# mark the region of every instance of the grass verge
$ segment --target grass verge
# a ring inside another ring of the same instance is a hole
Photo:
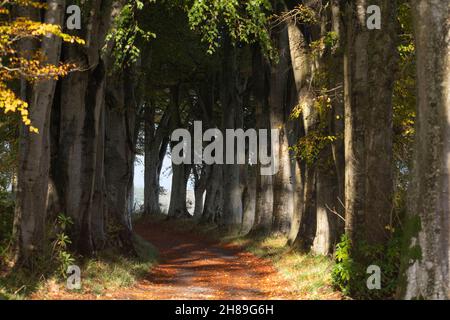
[[[66,288],[65,279],[57,272],[48,273],[45,275],[39,272],[31,272],[24,270],[3,270],[0,274],[0,299],[45,299],[49,298],[54,299],[67,299],[77,298],[77,295],[83,295],[91,297],[89,298],[101,297],[116,289],[130,287],[136,283],[139,279],[146,275],[151,267],[157,263],[157,251],[152,245],[136,235],[134,238],[134,242],[138,257],[128,257],[113,249],[103,251],[96,257],[83,260],[79,262],[81,273],[81,289],[69,292]]]
[[[244,237],[233,240],[232,243],[243,247],[248,251],[259,257],[271,260],[274,265],[288,282],[292,283],[295,291],[302,297],[313,300],[334,299],[343,299],[342,295],[333,288],[331,282],[331,270],[334,264],[331,257],[300,253],[286,246],[287,239],[279,236],[270,236],[272,237],[260,238]]]

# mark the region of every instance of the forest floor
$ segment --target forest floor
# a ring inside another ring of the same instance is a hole
[[[141,270],[134,281],[109,285],[99,281],[93,282],[89,280],[84,281],[82,267],[82,289],[78,291],[67,291],[61,283],[49,281],[29,297],[35,299],[245,299],[342,299],[341,295],[331,288],[329,277],[331,262],[329,258],[307,256],[288,251],[284,245],[285,239],[271,238],[259,241],[254,239],[241,238],[224,241],[214,228],[201,231],[189,221],[167,221],[162,219],[142,220],[134,228],[138,235],[155,246],[159,253],[158,264],[138,266],[149,269]],[[116,278],[123,278],[122,272],[109,268],[102,269],[106,273],[117,273]],[[102,275],[106,280],[109,276]],[[91,278],[96,276],[92,273]]]

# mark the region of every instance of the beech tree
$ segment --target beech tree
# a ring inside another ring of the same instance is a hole
[[[59,76],[67,74],[70,65],[58,66],[62,40],[70,42],[83,41],[62,33],[61,28],[63,16],[64,2],[58,1],[47,1],[48,8],[43,19],[44,23],[36,22],[28,19],[36,18],[38,10],[42,5],[32,2],[23,2],[26,6],[25,17],[19,17],[8,25],[2,25],[1,59],[8,58],[12,62],[11,66],[1,64],[1,77],[0,88],[2,96],[0,106],[5,112],[18,111],[22,116],[25,127],[22,126],[19,151],[15,221],[16,251],[16,262],[31,266],[36,256],[40,254],[45,236],[47,190],[48,185],[50,153],[49,144],[49,124],[52,101],[55,91],[56,81]],[[27,80],[32,81],[24,91],[20,100],[7,86],[4,81],[10,81],[15,78],[22,78],[24,87]],[[39,48],[44,55],[44,59],[23,56],[16,51],[15,46],[18,41],[20,48],[31,50],[30,54],[35,54]],[[40,43],[36,45],[29,40],[38,35],[41,39]]]
[[[449,97],[448,0],[434,1],[378,0],[368,1],[310,0],[111,1],[92,0],[81,4],[81,29],[67,29],[65,1],[49,0],[44,3],[9,0],[0,4],[0,195],[8,194],[8,206],[0,202],[0,211],[14,209],[14,252],[17,263],[32,270],[38,257],[45,260],[54,247],[58,218],[68,222],[62,238],[70,259],[87,258],[107,249],[125,256],[139,253],[133,226],[137,217],[158,221],[162,216],[191,225],[216,229],[227,236],[247,236],[248,241],[268,239],[287,244],[289,253],[315,255],[335,261],[331,269],[332,285],[353,298],[392,298],[395,292],[401,298],[448,298],[448,209],[446,157]],[[236,146],[238,138],[225,134],[227,130],[267,130],[269,138],[267,156],[278,164],[274,175],[263,175],[262,141],[259,141],[257,162],[248,144]],[[144,156],[144,197],[141,209],[135,205],[134,184],[136,156]],[[167,214],[160,209],[161,171],[171,172],[170,200]],[[366,289],[367,266],[378,266],[382,273],[381,290]],[[181,147],[172,134],[179,128],[189,137],[190,147],[182,151],[191,161],[177,162]],[[223,161],[198,160],[198,151],[213,151],[212,145],[221,147],[212,153],[224,153]],[[193,191],[196,200],[193,215],[187,211],[187,193]],[[215,135],[204,142],[203,133],[214,129]],[[238,163],[237,150],[245,150],[244,162]],[[171,168],[163,168],[164,158],[171,158]],[[234,145],[234,154],[230,158],[226,145]],[[196,132],[199,120],[202,124],[202,132]],[[3,251],[6,235],[0,242]]]
[[[448,185],[447,180],[449,167],[446,158],[449,146],[448,135],[448,113],[450,106],[449,65],[450,49],[450,35],[448,25],[450,10],[448,1],[433,2],[425,1],[412,1],[416,47],[417,47],[417,135],[415,143],[414,169],[409,204],[408,216],[410,228],[406,234],[407,240],[404,256],[406,266],[406,281],[401,284],[403,297],[409,299],[419,298],[432,299],[448,299],[449,274],[447,269],[448,241],[448,219],[449,215],[448,204]]]
[[[380,244],[385,243],[389,237],[389,227],[391,222],[393,181],[392,174],[392,96],[394,80],[393,70],[396,62],[395,41],[395,28],[396,6],[395,1],[374,1],[381,9],[381,30],[370,30],[366,24],[368,20],[367,11],[359,10],[363,3],[357,2],[346,6],[346,48],[344,60],[345,66],[345,187],[346,230],[353,242],[360,241],[365,241],[369,244]]]

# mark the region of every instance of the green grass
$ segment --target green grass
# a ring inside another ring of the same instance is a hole
[[[119,254],[114,250],[109,250],[102,253],[98,259],[91,259],[86,262],[82,268],[83,272],[83,288],[81,289],[83,293],[92,293],[97,295],[101,295],[107,291],[122,288],[130,287],[147,274],[151,267],[156,263],[158,254],[156,249],[152,245],[136,235],[134,236],[135,248],[138,254],[137,258],[125,257]]]
[[[128,257],[121,254],[116,250],[112,249],[101,252],[98,256],[94,258],[86,259],[79,263],[81,271],[82,288],[74,292],[81,294],[103,295],[108,291],[132,286],[141,278],[147,274],[150,268],[157,263],[157,250],[149,243],[138,236],[134,236],[135,247],[138,254],[138,257]],[[46,275],[38,272],[31,273],[25,270],[18,270],[6,272],[0,276],[0,299],[26,299],[32,296],[35,297],[45,299],[47,294],[57,292],[64,294],[65,290],[65,280],[56,271]]]
[[[242,246],[248,251],[259,257],[271,260],[275,266],[288,282],[292,284],[295,291],[306,299],[337,299],[341,298],[340,294],[335,291],[331,284],[331,270],[334,264],[331,257],[300,253],[286,246],[287,238],[278,236],[263,238],[257,238],[245,237],[235,239],[232,243]]]

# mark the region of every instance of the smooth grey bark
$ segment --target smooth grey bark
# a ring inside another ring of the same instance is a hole
[[[331,131],[337,140],[332,143],[332,153],[336,169],[338,188],[338,202],[342,203],[337,209],[339,213],[343,216],[345,215],[343,204],[345,196],[344,194],[345,176],[344,129],[344,107],[343,84],[344,80],[343,55],[343,51],[342,46],[345,41],[343,41],[344,34],[341,19],[341,8],[339,0],[333,0],[330,7],[331,25],[331,30],[337,35],[338,39],[335,45],[328,54],[327,61],[327,69],[330,75],[329,84],[330,89],[334,89],[332,104],[332,111],[330,125]]]
[[[372,1],[372,5],[380,5],[382,26],[381,30],[369,30],[366,25],[367,17],[366,11],[360,9],[365,7],[366,1],[358,0],[347,5],[346,40],[346,50],[344,59],[345,79],[345,184],[346,232],[354,243],[359,240],[364,240],[370,244],[385,244],[389,237],[389,232],[386,227],[391,223],[393,181],[392,174],[392,97],[394,78],[394,70],[396,59],[395,35],[396,17],[396,1],[388,0],[382,0]]]
[[[242,117],[242,94],[240,86],[242,80],[239,73],[238,59],[238,53],[236,48],[231,46],[230,39],[225,39],[224,54],[222,65],[221,87],[220,97],[223,113],[223,129],[225,133],[227,129],[236,129],[241,127],[238,117]],[[238,233],[241,227],[243,210],[242,201],[242,192],[240,182],[240,166],[235,163],[233,164],[223,164],[223,213],[220,224],[226,230],[231,233]],[[227,142],[224,136],[224,149]],[[227,157],[224,151],[224,159]]]
[[[409,299],[450,299],[450,275],[449,271],[450,261],[450,206],[449,189],[450,165],[449,161],[450,147],[450,4],[448,0],[436,1],[415,0],[411,2],[414,14],[415,34],[417,53],[417,108],[415,154],[413,168],[413,179],[411,187],[411,195],[408,201],[408,217],[411,228],[408,237],[409,248],[404,254],[404,259],[408,265],[406,271],[406,282],[402,291],[402,297]]]
[[[190,217],[186,204],[186,192],[187,184],[190,172],[190,166],[186,164],[174,164],[172,161],[172,184],[169,208],[168,211],[168,217],[171,218]],[[180,113],[180,86],[178,85],[170,88],[171,99],[169,108],[171,113],[170,120],[171,126],[172,131],[182,127],[182,123]],[[175,143],[171,143],[171,150],[177,144]]]
[[[95,250],[98,251],[104,248],[107,242],[107,232],[106,228],[108,219],[106,214],[108,202],[105,191],[106,190],[105,171],[105,134],[106,126],[105,115],[106,111],[102,106],[99,118],[98,136],[96,150],[95,179],[91,204],[91,210],[92,214],[91,218],[92,222],[91,228],[93,245]]]
[[[291,226],[288,236],[288,245],[292,246],[297,238],[300,229],[301,223],[302,215],[305,209],[304,188],[304,178],[302,174],[302,167],[301,162],[297,160],[294,164],[294,179],[295,177],[294,186],[294,211],[292,219]]]
[[[339,45],[342,41],[339,0],[331,1],[329,8],[322,13],[321,33],[323,37],[328,28],[337,35],[337,42],[331,47],[325,49],[320,59],[320,69],[328,75],[325,84],[329,91],[328,96],[330,98],[331,110],[322,115],[320,121],[321,129],[326,135],[335,136],[336,140],[322,150],[315,166],[315,176],[316,199],[315,203],[316,223],[316,229],[311,249],[315,254],[326,255],[331,254],[338,239],[344,228],[344,222],[341,218],[345,215],[342,203],[344,196],[344,143],[343,136],[344,132],[342,83],[343,83],[342,51]]]
[[[313,253],[320,255],[328,255],[332,253],[338,237],[338,215],[337,207],[339,204],[337,200],[338,190],[338,180],[335,171],[335,167],[325,162],[317,169],[316,174],[316,231],[311,249]],[[328,160],[331,156],[331,151],[329,147],[328,150]]]
[[[204,223],[211,223],[215,222],[217,223],[222,215],[224,203],[223,202],[223,166],[219,164],[213,164],[211,169],[211,173],[208,179],[206,190],[206,193],[204,207],[201,219],[200,221]]]
[[[168,212],[168,217],[171,218],[190,217],[186,204],[186,191],[188,178],[189,174],[188,170],[191,169],[186,165],[182,164],[180,165],[176,165],[172,163],[172,187],[171,191],[170,202]]]
[[[259,173],[256,171],[258,167],[255,165],[251,165],[253,166],[248,165],[246,169],[246,183],[245,188],[243,194],[243,217],[241,229],[240,234],[244,235],[248,234],[252,228],[255,219],[256,201],[256,175]]]
[[[170,118],[170,111],[164,111],[161,119],[156,127],[155,118],[156,106],[152,104],[145,106],[145,159],[144,158],[145,164],[144,179],[145,183],[144,192],[144,210],[145,214],[160,214],[159,197],[160,185],[159,185],[162,162],[166,153],[168,141],[167,137],[169,133],[168,130],[168,126]],[[164,157],[160,157],[162,153]]]
[[[294,180],[294,210],[290,229],[288,237],[288,245],[292,246],[297,237],[300,227],[302,216],[305,209],[304,193],[305,181],[305,167],[304,161],[301,160],[299,156],[292,152],[291,159],[292,157],[292,168]],[[290,133],[289,140],[289,144],[293,145],[297,144],[299,137],[304,136],[304,127],[302,121],[290,121],[288,124],[288,130]],[[295,81],[291,81],[290,94],[289,93],[290,98],[289,105],[295,106],[298,105],[298,98]],[[291,76],[293,76],[292,72]]]
[[[313,82],[314,73],[320,64],[319,57],[317,57],[317,53],[313,55],[305,37],[299,26],[294,19],[290,19],[287,23],[287,28],[289,39],[289,47],[298,105],[301,106],[301,111],[302,123],[305,136],[311,133],[318,125],[318,117],[316,108],[314,106],[315,98],[315,94],[313,90]],[[304,251],[309,251],[312,244],[316,228],[316,210],[314,198],[315,194],[315,176],[316,164],[311,161],[301,161],[304,162],[302,189],[298,192],[303,192],[302,196],[298,196],[297,205],[302,201],[301,209],[301,213],[297,215],[294,227],[290,232],[289,243]],[[299,230],[295,236],[295,229]]]
[[[204,205],[204,195],[206,190],[207,184],[211,169],[211,165],[193,165],[194,185],[194,191],[195,203],[194,212],[193,216],[198,219],[202,216]]]
[[[47,80],[36,83],[32,88],[29,103],[29,115],[33,126],[39,129],[39,134],[30,133],[26,127],[22,126],[20,141],[18,163],[18,176],[15,215],[15,229],[14,234],[17,240],[15,259],[16,263],[22,264],[32,267],[33,260],[41,251],[45,237],[45,229],[47,206],[47,195],[49,182],[50,150],[49,135],[51,111],[56,84],[55,80]],[[40,48],[49,64],[58,64],[60,59],[61,39],[53,36],[44,36]],[[45,12],[44,22],[62,26],[63,21],[65,2],[61,0],[47,0],[48,8]]]
[[[279,170],[273,177],[273,217],[272,232],[284,234],[288,234],[290,230],[294,207],[294,190],[289,149],[288,133],[286,126],[287,119],[286,110],[287,78],[289,67],[289,41],[287,29],[284,24],[277,30],[276,41],[279,53],[279,62],[275,65],[271,66],[269,99],[270,115],[270,126],[279,130],[279,134],[278,141],[272,146],[272,150],[278,158],[279,166]]]
[[[261,53],[260,48],[256,47],[253,59],[253,92],[255,103],[255,109],[256,127],[258,130],[263,129],[270,130],[270,119],[268,103],[268,79],[267,70],[268,65]],[[261,164],[258,161],[256,172],[256,190],[255,217],[251,232],[254,233],[269,233],[272,227],[273,209],[273,194],[272,175],[260,175],[260,168]],[[269,156],[271,153],[270,149],[269,150]],[[271,147],[269,142],[269,148]]]
[[[131,70],[126,69],[119,74],[108,78],[108,84],[106,94],[106,109],[105,152],[105,178],[107,199],[108,203],[107,210],[107,214],[111,224],[120,228],[119,241],[119,246],[130,247],[132,225],[131,224],[131,216],[129,210],[129,196],[132,185],[134,169],[134,163],[135,147],[133,143],[133,137],[136,111],[137,107],[135,102],[133,82]]]
[[[82,147],[82,164],[81,168],[82,172],[81,187],[82,187],[80,209],[82,219],[79,237],[74,239],[79,252],[83,254],[91,254],[95,251],[94,236],[92,227],[94,214],[94,210],[96,210],[96,204],[93,202],[96,184],[96,177],[102,177],[103,164],[97,161],[98,156],[103,156],[102,151],[98,149],[99,139],[103,139],[104,135],[101,125],[102,114],[104,107],[105,81],[106,77],[104,67],[100,59],[98,66],[92,72],[89,78],[85,101],[85,118],[82,139],[81,138]],[[97,187],[101,187],[100,183]]]
[[[220,223],[219,219],[223,216],[223,165],[216,163],[208,166],[208,175],[206,181],[203,207],[200,219],[200,223]],[[214,71],[212,76],[209,78],[208,83],[198,89],[199,105],[201,112],[201,117],[206,125],[203,129],[210,128],[216,128],[220,127],[220,118],[214,116],[214,107],[217,103],[216,90],[216,83],[219,77]]]
[[[74,249],[80,253],[88,255],[94,252],[93,219],[101,219],[102,215],[96,211],[105,206],[101,204],[104,184],[96,179],[103,179],[103,165],[101,159],[104,153],[99,149],[100,139],[104,139],[104,128],[101,124],[105,105],[105,92],[106,70],[110,64],[99,55],[104,44],[105,35],[117,10],[112,10],[113,5],[117,8],[119,4],[101,0],[90,3],[90,13],[82,16],[83,22],[86,27],[75,33],[86,41],[86,45],[82,48],[71,45],[64,46],[63,55],[66,60],[78,62],[81,70],[71,73],[61,81],[59,137],[58,146],[58,171],[57,186],[64,213],[73,218],[74,224],[70,234]],[[95,224],[97,233],[103,224],[97,220]],[[100,247],[103,240],[98,240]]]

